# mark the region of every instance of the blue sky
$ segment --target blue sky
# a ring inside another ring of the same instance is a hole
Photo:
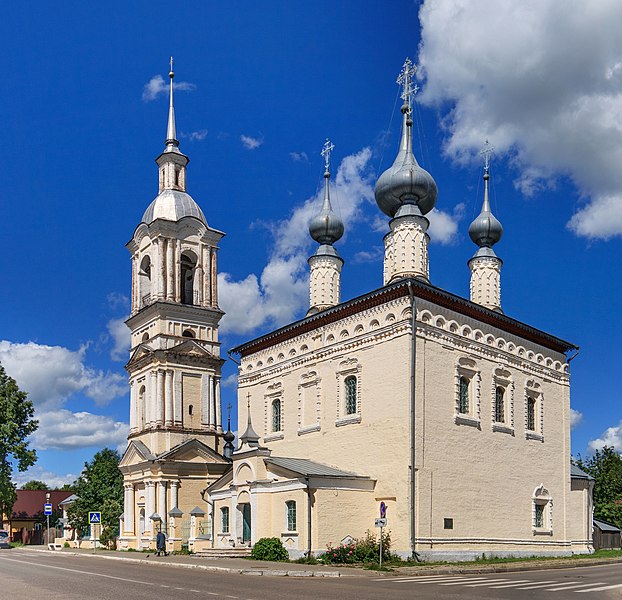
[[[171,53],[175,57],[177,126],[182,149],[189,157],[188,190],[202,208],[210,225],[225,232],[220,254],[221,306],[227,313],[220,336],[224,350],[305,314],[307,300],[306,259],[314,250],[305,222],[316,211],[322,179],[321,147],[327,136],[333,141],[333,203],[346,223],[346,235],[336,246],[345,260],[341,298],[348,299],[382,285],[382,238],[388,226],[372,198],[375,179],[394,159],[400,130],[397,75],[407,55],[421,65],[416,110],[415,155],[436,180],[440,192],[431,228],[430,267],[432,283],[468,298],[469,271],[466,262],[476,250],[466,233],[482,202],[482,165],[477,153],[487,137],[497,149],[492,161],[492,206],[505,231],[495,251],[503,259],[502,302],[505,313],[581,346],[581,354],[572,362],[573,452],[585,454],[605,442],[622,449],[621,395],[613,377],[619,366],[622,220],[622,45],[618,33],[622,12],[618,2],[604,1],[569,12],[563,0],[498,1],[458,0],[367,2],[205,2],[13,3],[3,8],[3,88],[0,96],[5,164],[0,202],[1,274],[0,361],[33,400],[42,425],[31,441],[40,454],[37,466],[16,481],[38,477],[54,484],[73,480],[98,448],[123,444],[127,429],[129,403],[124,368],[128,337],[123,325],[130,288],[130,258],[125,246],[158,188],[154,159],[163,148],[168,101],[162,92]],[[225,365],[224,405],[235,402],[234,364]]]

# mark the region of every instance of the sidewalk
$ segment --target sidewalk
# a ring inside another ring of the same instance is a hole
[[[514,572],[596,566],[622,562],[622,558],[576,559],[556,559],[508,563],[486,564],[476,564],[472,563],[444,565],[422,565],[395,567],[389,573],[366,569],[359,566],[339,567],[291,563],[283,563],[233,558],[207,558],[190,555],[173,555],[158,557],[152,552],[146,553],[83,549],[73,549],[49,550],[43,546],[23,546],[12,551],[33,551],[61,555],[90,557],[124,561],[144,565],[167,565],[179,568],[195,569],[255,576],[322,577],[340,577],[344,576],[371,577],[420,576],[446,574],[470,574]]]

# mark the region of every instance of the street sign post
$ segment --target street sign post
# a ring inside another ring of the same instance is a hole
[[[93,525],[97,525],[101,524],[101,512],[97,511],[93,511],[89,512],[89,524]]]
[[[50,543],[50,519],[49,519],[52,514],[52,505],[50,502],[50,494],[48,491],[46,494],[46,502],[44,505],[44,514],[46,517],[46,522],[47,526],[46,533],[48,548]]]
[[[375,518],[375,527],[380,528],[379,556],[379,568],[382,569],[382,560],[383,550],[382,552],[383,544],[383,528],[387,526],[386,510],[386,506],[385,502],[380,502],[380,518]]]
[[[44,515],[47,516],[51,516],[53,511],[53,508],[51,503],[45,503],[44,506]]]

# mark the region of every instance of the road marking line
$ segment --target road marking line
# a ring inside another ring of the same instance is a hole
[[[582,587],[586,587],[596,585],[606,585],[606,582],[593,582],[589,583],[581,583],[565,584],[561,587],[553,587],[547,591],[558,591],[569,590],[575,588]]]
[[[389,580],[393,583],[401,583],[412,582],[424,584],[427,583],[434,583],[448,581],[457,581],[459,580],[466,581],[470,579],[469,577],[450,577],[430,578],[412,577],[408,578],[393,580]]]
[[[524,587],[519,587],[516,589],[522,590],[526,590],[535,589],[552,586],[555,585],[559,585],[563,582],[561,582],[557,580],[549,580],[547,581],[541,581],[536,584]]]
[[[48,565],[40,563],[33,563],[26,561],[12,559],[8,558],[0,557],[0,560],[4,561],[15,562],[22,564],[27,564],[35,566],[72,572],[82,574],[117,580],[127,582],[152,586],[156,584],[149,582],[129,579],[110,575],[107,575],[95,572],[91,572],[80,570]]]
[[[622,587],[622,584],[617,584],[615,585],[606,586],[602,587],[592,588],[580,590],[575,590],[575,593],[581,593],[597,591],[602,591],[619,588]]]
[[[526,583],[530,583],[533,581],[531,580],[515,580],[513,583],[509,584],[505,584],[498,586],[490,586],[491,589],[500,589],[514,587],[522,585]]]
[[[432,575],[428,576],[413,576],[391,577],[374,578],[372,581],[378,582],[384,582],[388,581],[392,582],[397,581],[426,580],[430,580],[447,579],[455,577],[451,575]]]
[[[202,591],[200,590],[196,590],[192,589],[188,591],[191,591],[189,592],[202,593]]]
[[[465,585],[468,581],[472,581],[474,582],[478,581],[482,581],[486,579],[485,577],[481,577],[477,578],[467,578],[466,581],[464,580],[447,583],[441,583],[438,585],[446,586]]]
[[[501,578],[499,579],[491,579],[485,580],[482,582],[477,583],[473,584],[465,584],[465,587],[477,587],[490,585],[490,583],[499,583],[512,581],[505,578]]]

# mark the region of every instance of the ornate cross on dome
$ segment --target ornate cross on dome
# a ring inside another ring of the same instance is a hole
[[[410,58],[406,58],[402,69],[397,79],[397,83],[402,87],[401,97],[408,106],[410,110],[412,107],[412,100],[419,88],[414,81],[414,76],[418,68],[411,62]]]
[[[169,75],[172,79],[174,77],[173,64],[173,58],[171,55],[170,60],[170,71]]]
[[[484,162],[485,172],[488,173],[489,169],[490,161],[490,157],[495,149],[495,147],[490,144],[488,140],[486,140],[481,151],[478,154],[484,157]]]
[[[334,144],[327,138],[323,146],[321,153],[324,159],[325,163],[325,172],[327,173],[329,172],[330,158],[331,153],[334,148]]]
[[[249,410],[250,412],[250,402],[251,396],[249,391],[247,394],[247,407]],[[249,420],[250,418],[250,413],[249,415]]]

